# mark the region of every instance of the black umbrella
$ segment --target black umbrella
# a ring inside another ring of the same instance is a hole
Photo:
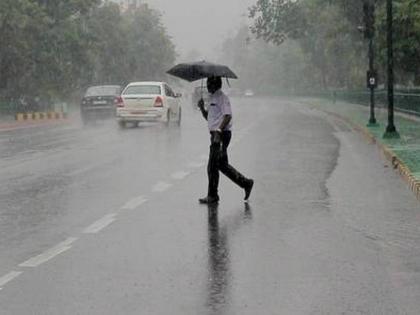
[[[219,77],[232,78],[236,79],[238,78],[234,72],[228,67],[224,65],[217,64],[204,61],[199,61],[201,62],[182,63],[175,66],[166,72],[167,73],[185,80],[192,82],[201,79],[211,77]]]

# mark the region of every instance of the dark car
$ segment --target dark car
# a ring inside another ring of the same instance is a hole
[[[84,122],[94,119],[102,119],[106,118],[115,117],[116,109],[116,105],[119,99],[122,87],[118,85],[104,85],[100,86],[92,86],[87,89],[82,99],[81,104],[81,117]]]

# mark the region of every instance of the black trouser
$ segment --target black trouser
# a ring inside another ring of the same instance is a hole
[[[227,149],[229,145],[231,138],[231,131],[223,131],[221,135],[221,142],[217,143],[214,141],[215,133],[211,131],[211,141],[209,157],[207,169],[209,183],[208,188],[208,196],[213,197],[218,197],[219,171],[220,171],[231,180],[235,183],[242,188],[245,188],[249,180],[245,177],[233,167],[229,165],[228,158]]]

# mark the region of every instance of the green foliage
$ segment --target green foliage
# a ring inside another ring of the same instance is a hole
[[[160,14],[146,5],[141,6],[126,13],[122,13],[116,4],[104,4],[99,0],[3,0],[0,3],[0,85],[0,96],[14,98],[24,95],[31,96],[41,95],[45,98],[56,99],[65,98],[86,88],[87,85],[108,83],[122,84],[135,79],[157,79],[175,59],[175,48],[160,21]]]
[[[121,15],[117,6],[113,5],[101,7],[94,11],[88,24],[92,41],[93,50],[95,54],[95,73],[93,73],[92,81],[98,84],[117,82],[124,83],[132,81],[160,79],[175,59],[175,49],[160,21],[160,14],[146,6]]]
[[[167,69],[175,62],[175,50],[174,46],[167,35],[165,29],[160,23],[160,15],[155,11],[145,6],[143,10],[129,12],[126,17],[129,24],[126,27],[126,32],[128,36],[128,55],[129,66],[131,70],[129,80],[156,80],[162,77]]]
[[[27,0],[5,0],[0,2],[0,88],[12,93],[24,87],[24,76],[30,72],[33,65],[32,48],[37,42],[37,35],[42,33],[44,24],[48,21],[48,18],[37,5]]]
[[[393,21],[394,37],[394,62],[399,82],[403,84],[409,84],[420,85],[420,3],[416,0],[394,1],[394,17]],[[379,19],[378,28],[378,43],[379,57],[382,65],[386,65],[386,9],[384,4],[378,10]]]
[[[382,83],[385,79],[384,72],[386,68],[386,23],[385,0],[297,0],[293,1],[259,0],[250,9],[250,17],[254,20],[251,30],[257,37],[281,46],[289,41],[298,42],[304,57],[305,69],[312,69],[311,78],[305,76],[305,80],[312,79],[312,87],[317,89],[342,88],[363,88],[365,84],[365,74],[368,67],[367,49],[368,43],[358,30],[358,26],[364,26],[363,15],[363,6],[365,2],[374,3],[376,10],[376,53],[378,57],[376,66],[380,71]],[[420,84],[420,2],[416,0],[394,0],[394,50],[396,71],[401,84]]]
[[[256,4],[250,8],[250,12],[249,16],[255,20],[254,26],[251,28],[253,33],[257,34],[257,37],[276,44],[281,44],[288,38],[296,38],[301,36],[307,28],[306,19],[300,1],[280,0],[258,0]]]

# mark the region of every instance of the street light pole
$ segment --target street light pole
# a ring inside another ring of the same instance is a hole
[[[369,80],[373,79],[375,82],[370,82],[370,116],[368,126],[378,126],[375,116],[375,93],[376,78],[374,67],[374,54],[373,39],[373,35],[369,40],[369,68],[370,76],[374,76]]]
[[[368,60],[369,58],[369,70],[367,74],[367,85],[370,90],[370,116],[368,126],[370,127],[374,127],[378,126],[375,116],[375,89],[377,85],[377,76],[376,72],[374,68],[374,47],[373,43],[375,35],[375,2],[372,0],[364,0],[363,6],[365,23],[364,30],[365,36],[369,41]]]
[[[400,138],[399,133],[398,133],[394,124],[394,73],[393,68],[394,64],[393,59],[393,11],[392,0],[387,0],[387,37],[388,73],[388,124],[385,132],[383,136],[385,138]]]
[[[370,15],[369,21],[368,23],[372,24],[366,27],[371,29],[367,32],[369,39],[369,70],[368,81],[369,79],[368,85],[370,89],[370,114],[368,126],[373,127],[378,126],[375,116],[375,90],[377,82],[376,72],[374,68],[374,56],[373,39],[375,35],[375,7],[373,3],[369,1],[368,6],[369,13],[368,11],[369,16]]]

